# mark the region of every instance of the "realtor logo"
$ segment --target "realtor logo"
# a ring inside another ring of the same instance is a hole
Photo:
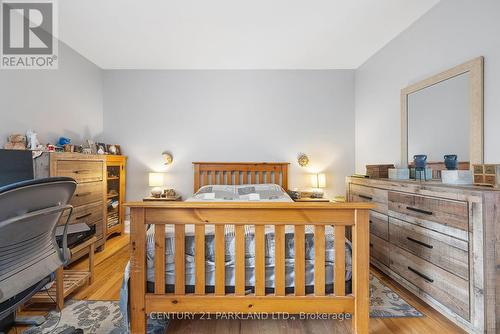
[[[1,3],[1,59],[0,68],[5,69],[57,69],[58,63],[58,42],[55,36],[57,24],[55,9],[56,5],[55,0],[35,1],[37,0],[27,1],[3,0]]]

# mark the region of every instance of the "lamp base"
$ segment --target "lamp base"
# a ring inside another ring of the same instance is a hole
[[[154,187],[151,191],[151,196],[155,198],[160,198],[162,193],[162,188],[158,187]]]
[[[312,192],[310,196],[312,198],[323,198],[324,194],[324,193],[320,191],[316,191],[316,190]]]

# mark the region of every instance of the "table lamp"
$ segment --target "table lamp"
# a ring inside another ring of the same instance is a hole
[[[311,177],[311,182],[313,189],[313,191],[311,195],[311,198],[322,198],[323,196],[323,192],[321,188],[325,188],[326,186],[326,175],[323,173],[320,173],[316,174],[312,174]]]
[[[151,191],[151,196],[156,198],[160,198],[162,193],[162,188],[164,184],[164,173],[150,172],[149,175],[149,187],[153,187]]]

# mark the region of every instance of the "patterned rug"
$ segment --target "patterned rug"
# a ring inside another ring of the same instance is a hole
[[[72,326],[83,329],[85,334],[121,334],[128,333],[126,326],[123,322],[118,303],[113,301],[79,301],[71,300],[66,303],[61,316],[58,312],[52,312],[48,314],[47,321],[41,326],[31,328],[24,332],[26,334],[47,334],[52,333],[56,334],[67,328]],[[371,275],[370,280],[370,317],[375,318],[421,317],[424,315],[410,305],[395,292],[378,280],[375,276]],[[148,334],[165,334],[168,324],[166,321],[161,322],[157,320],[148,319]]]
[[[394,291],[383,283],[373,275],[370,275],[370,318],[391,318],[414,317],[423,317],[424,315],[409,304]]]
[[[71,300],[66,302],[62,314],[54,311],[49,313],[47,320],[43,325],[26,330],[23,334],[56,334],[69,327],[82,328],[85,334],[123,334],[128,333],[127,328],[123,322],[118,302],[110,301],[81,301]],[[147,334],[164,334],[169,323],[148,319]]]

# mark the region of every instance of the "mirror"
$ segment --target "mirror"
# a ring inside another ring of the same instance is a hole
[[[480,57],[429,78],[403,89],[401,93],[402,113],[402,147],[401,158],[402,166],[406,166],[413,161],[413,155],[424,154],[428,156],[427,161],[431,163],[441,163],[445,154],[457,154],[459,162],[474,164],[483,162],[483,58]]]
[[[469,73],[465,73],[408,95],[407,100],[408,128],[408,161],[413,161],[414,155],[426,153],[428,161],[442,161],[445,154],[456,154],[459,161],[470,161],[469,146]]]

